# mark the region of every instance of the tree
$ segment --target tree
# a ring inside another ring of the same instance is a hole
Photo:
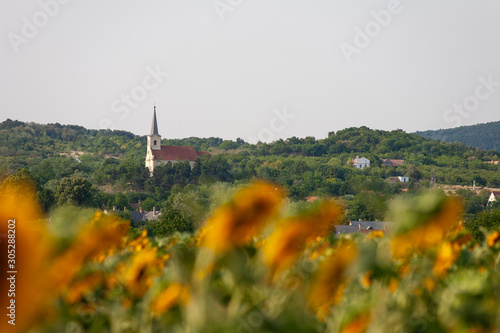
[[[142,202],[140,206],[146,211],[152,211],[154,206],[156,206],[156,203],[154,199],[150,197],[148,197]]]
[[[480,213],[474,218],[470,220],[465,224],[466,228],[470,231],[475,239],[479,241],[484,241],[485,237],[482,229],[484,228],[486,231],[497,230],[500,228],[500,210],[497,209],[493,210],[488,210]]]
[[[166,205],[162,213],[159,217],[157,221],[151,223],[148,229],[148,233],[153,236],[160,237],[164,237],[169,236],[176,232],[193,232],[193,227],[184,214],[180,211],[174,208],[170,204],[166,204]]]
[[[125,208],[130,208],[127,197],[122,193],[118,192],[115,196],[112,203],[113,206],[117,206],[118,211],[119,210]]]
[[[225,140],[224,142],[220,144],[219,148],[221,149],[228,150],[233,149],[237,149],[239,146],[237,142],[230,140]]]
[[[383,197],[376,193],[359,193],[353,200],[348,203],[348,215],[351,220],[358,220],[371,221],[376,220],[380,221],[383,220],[386,209],[386,205]]]
[[[90,182],[86,179],[82,177],[75,177],[71,178],[64,178],[61,182],[56,191],[57,205],[72,204],[80,206],[87,206],[87,207],[92,205],[92,186]]]
[[[43,188],[37,193],[38,201],[39,201],[42,208],[45,212],[48,212],[52,207],[55,203],[55,199],[54,192],[49,189]]]

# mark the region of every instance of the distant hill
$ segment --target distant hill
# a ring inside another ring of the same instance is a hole
[[[500,151],[500,121],[493,122],[468,126],[464,126],[450,129],[446,129],[423,131],[416,132],[415,134],[423,137],[452,143],[455,142],[460,142],[473,147],[488,150],[493,150]]]
[[[361,190],[389,193],[396,193],[399,189],[384,181],[388,178],[401,175],[410,175],[419,186],[421,180],[424,187],[435,176],[439,184],[471,186],[475,181],[477,186],[500,188],[500,165],[485,163],[493,160],[500,161],[500,153],[471,147],[461,142],[450,143],[431,139],[399,130],[387,131],[375,130],[364,127],[344,129],[336,132],[330,132],[326,138],[317,139],[313,137],[280,139],[270,143],[249,144],[240,139],[230,140],[215,137],[207,138],[162,139],[163,145],[187,145],[199,150],[211,152],[212,158],[200,159],[197,169],[193,169],[193,177],[186,176],[189,172],[183,169],[183,164],[167,167],[163,176],[152,182],[145,171],[146,137],[123,131],[93,130],[73,125],[27,123],[8,119],[0,123],[0,178],[13,173],[20,168],[27,169],[45,186],[54,191],[63,177],[85,177],[95,186],[117,186],[117,191],[137,190],[159,193],[166,201],[166,194],[174,185],[199,184],[205,181],[248,181],[255,178],[264,178],[285,186],[294,198],[313,196],[356,194]],[[371,160],[371,167],[362,171],[352,168],[352,160],[357,156]],[[473,145],[483,141],[496,141],[498,150],[498,140],[481,137],[487,133],[495,134],[499,131],[478,130],[469,144]],[[396,168],[382,168],[382,159],[403,159],[405,164]]]

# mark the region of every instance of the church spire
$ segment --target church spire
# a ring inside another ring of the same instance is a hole
[[[157,122],[156,111],[156,104],[154,107],[154,114],[151,129],[151,134],[149,135],[159,135],[158,130]]]

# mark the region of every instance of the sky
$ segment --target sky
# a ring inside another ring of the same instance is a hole
[[[154,104],[157,110],[159,131],[163,138],[205,137],[240,138],[250,142],[275,140],[294,136],[324,138],[329,132],[351,127],[366,126],[375,129],[412,131],[455,127],[500,120],[500,2],[496,0],[374,0],[370,1],[330,0],[45,0],[35,1],[1,0],[0,8],[0,122],[9,118],[28,122],[72,124],[94,129],[107,128],[129,131],[141,135],[149,134]]]

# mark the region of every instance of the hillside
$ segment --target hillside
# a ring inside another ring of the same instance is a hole
[[[193,213],[184,207],[191,207],[193,197],[197,206],[208,208],[214,185],[231,186],[248,182],[256,178],[269,180],[282,186],[292,200],[300,201],[309,196],[341,197],[349,208],[348,219],[383,220],[386,205],[397,195],[415,193],[423,188],[434,187],[430,180],[436,177],[438,185],[471,186],[475,181],[477,189],[500,188],[500,165],[493,165],[486,162],[500,159],[496,152],[473,148],[462,143],[449,143],[425,138],[399,130],[389,131],[373,130],[366,127],[351,128],[329,133],[328,138],[318,139],[312,137],[300,138],[294,137],[269,143],[249,144],[240,139],[234,141],[213,138],[162,139],[162,145],[189,145],[198,150],[209,151],[212,155],[199,158],[192,169],[188,162],[169,164],[157,167],[152,178],[145,165],[146,137],[123,131],[91,130],[72,125],[27,123],[8,120],[0,123],[0,179],[13,174],[14,179],[30,178],[36,181],[45,210],[71,200],[80,205],[96,207],[109,206],[128,207],[141,201],[150,209],[154,206],[176,205],[184,208],[186,216]],[[360,170],[353,167],[352,160],[357,156],[368,158],[371,162],[371,167]],[[396,167],[382,167],[382,159],[404,159],[404,164]],[[487,201],[486,192],[481,192],[476,202],[467,212],[471,213]],[[408,176],[411,182],[403,184],[399,182],[397,176]]]
[[[295,197],[325,193],[332,195],[355,194],[361,190],[391,191],[391,187],[379,182],[397,175],[409,175],[419,181],[429,181],[435,172],[439,183],[470,186],[475,179],[477,186],[500,187],[499,167],[484,162],[500,159],[495,152],[472,148],[460,143],[449,143],[425,138],[399,130],[389,131],[373,130],[365,127],[330,132],[327,138],[319,139],[312,137],[300,138],[294,137],[269,143],[249,144],[240,139],[236,141],[210,138],[162,139],[162,145],[188,145],[200,150],[210,151],[214,157],[202,160],[196,178],[203,174],[213,180],[232,181],[244,181],[256,177],[265,178],[287,186]],[[11,174],[20,168],[28,169],[44,184],[48,182],[54,190],[61,178],[77,175],[90,179],[94,185],[101,187],[119,184],[121,189],[149,190],[154,192],[155,185],[145,179],[144,162],[146,147],[146,137],[124,131],[90,130],[73,125],[25,123],[8,119],[0,124],[0,173]],[[372,169],[356,173],[348,162],[358,155],[372,160]],[[184,170],[177,170],[179,177],[168,181],[162,185],[167,192],[174,184],[197,183],[197,179],[186,178]],[[396,169],[382,168],[382,160],[386,158],[406,160],[404,165]]]
[[[496,122],[493,122],[469,126],[465,126],[449,129],[432,130],[416,132],[416,134],[426,138],[448,142],[460,142],[470,146],[487,150],[493,150],[500,151],[500,121]]]

